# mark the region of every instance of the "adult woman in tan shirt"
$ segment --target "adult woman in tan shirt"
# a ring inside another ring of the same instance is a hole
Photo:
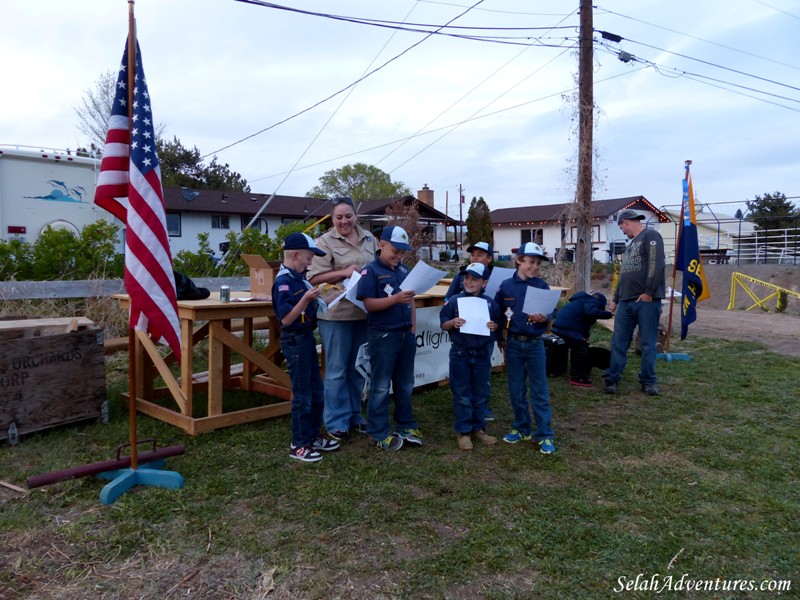
[[[343,299],[319,318],[319,330],[325,355],[325,404],[323,417],[328,434],[341,440],[349,438],[351,430],[366,433],[366,422],[361,413],[362,392],[364,380],[354,367],[359,347],[367,341],[366,313],[348,300]],[[359,226],[353,199],[344,197],[333,199],[331,216],[334,227],[315,241],[317,245],[327,255],[314,258],[308,272],[308,280],[315,285],[326,283],[343,285],[343,281],[375,259],[375,254],[378,244],[374,236]]]

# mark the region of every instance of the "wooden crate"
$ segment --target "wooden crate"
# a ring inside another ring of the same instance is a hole
[[[73,319],[60,319],[0,320],[0,440],[8,439],[9,427],[14,423],[20,435],[68,423],[89,419],[103,419],[106,398],[103,333],[91,320],[83,318]]]

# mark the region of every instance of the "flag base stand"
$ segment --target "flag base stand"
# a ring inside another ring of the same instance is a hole
[[[666,360],[666,362],[681,361],[691,361],[692,359],[691,355],[684,353],[662,353],[656,353],[656,359]]]
[[[128,468],[109,471],[98,474],[97,477],[112,480],[100,491],[100,500],[102,504],[107,505],[111,504],[120,496],[136,485],[141,485],[171,489],[179,489],[184,486],[184,478],[178,472],[161,470],[164,464],[164,460],[159,460],[148,463],[143,467],[135,469]]]

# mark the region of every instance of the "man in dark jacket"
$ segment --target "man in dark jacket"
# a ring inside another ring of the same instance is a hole
[[[615,394],[627,361],[627,351],[632,340],[634,328],[638,326],[641,342],[642,353],[639,380],[643,392],[652,396],[660,395],[655,372],[657,339],[662,300],[665,296],[665,260],[663,239],[657,231],[647,228],[643,222],[644,216],[628,208],[618,214],[618,224],[623,233],[631,240],[622,258],[619,279],[609,309],[616,314],[611,346],[611,364],[605,375],[605,393]]]
[[[559,310],[551,329],[555,333],[564,339],[570,350],[570,374],[569,383],[576,386],[591,387],[592,383],[590,377],[591,366],[588,358],[590,330],[598,319],[611,319],[612,312],[605,310],[606,304],[606,297],[600,292],[590,294],[584,291],[579,291],[570,298],[568,304]]]

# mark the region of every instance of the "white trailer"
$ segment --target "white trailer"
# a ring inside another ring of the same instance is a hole
[[[34,244],[46,227],[67,229],[77,236],[84,226],[100,219],[116,221],[111,215],[94,204],[94,196],[100,165],[99,159],[77,155],[70,151],[38,150],[28,147],[0,145],[0,239],[6,240],[17,239]]]

